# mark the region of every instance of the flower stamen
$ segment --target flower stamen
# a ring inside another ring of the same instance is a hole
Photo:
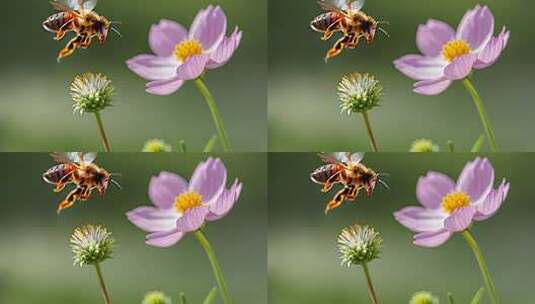
[[[442,50],[442,54],[443,58],[449,62],[453,62],[456,58],[469,54],[472,50],[470,45],[467,41],[460,39],[457,40],[454,40],[450,41],[443,46]]]
[[[176,197],[175,202],[175,207],[178,212],[183,214],[184,213],[188,210],[192,208],[198,207],[203,205],[202,195],[199,194],[195,192],[186,192]]]
[[[443,197],[442,202],[442,206],[443,210],[449,214],[450,214],[457,210],[458,209],[468,207],[471,201],[471,199],[469,195],[463,192],[453,192]]]
[[[194,39],[189,39],[191,40],[185,40],[175,46],[175,56],[179,61],[183,62],[190,57],[202,54],[204,50],[203,49],[202,44],[198,41]]]

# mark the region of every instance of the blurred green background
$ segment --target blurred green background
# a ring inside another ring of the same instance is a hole
[[[323,60],[325,53],[335,42],[334,36],[328,43],[320,40],[320,34],[309,29],[309,22],[322,11],[314,1],[299,1],[271,0],[269,8],[269,143],[271,151],[334,151],[352,149],[369,149],[363,122],[360,116],[349,117],[339,113],[336,86],[342,76],[353,71],[375,73],[385,88],[381,107],[371,111],[370,116],[381,149],[385,151],[407,151],[414,140],[423,137],[431,138],[444,147],[447,140],[453,139],[459,151],[467,151],[482,132],[479,118],[471,99],[460,83],[456,83],[440,96],[428,97],[412,93],[412,81],[396,70],[392,62],[403,55],[417,52],[415,37],[417,26],[432,18],[446,21],[456,28],[464,13],[479,3],[489,5],[496,19],[496,32],[505,24],[512,32],[509,45],[497,63],[490,68],[476,73],[474,81],[481,93],[496,132],[498,143],[502,151],[534,151],[535,142],[529,140],[526,130],[531,129],[535,107],[532,102],[532,73],[535,63],[532,54],[535,44],[532,38],[531,20],[535,3],[521,0],[501,1],[452,0],[447,1],[403,0],[367,0],[364,11],[380,20],[388,20],[390,25],[385,26],[391,37],[387,39],[379,33],[372,46],[362,46],[356,50],[346,50],[343,54],[326,64]]]
[[[266,127],[267,33],[267,5],[265,0],[215,0],[211,1],[129,0],[100,0],[95,11],[112,19],[121,21],[120,29],[123,39],[111,33],[105,46],[101,47],[96,43],[88,50],[79,51],[59,64],[55,61],[58,51],[64,47],[68,40],[59,42],[52,40],[53,36],[42,29],[41,24],[44,19],[54,12],[47,0],[32,0],[27,1],[10,1],[4,4],[2,22],[6,30],[3,35],[0,63],[2,73],[0,80],[0,151],[49,151],[94,150],[101,147],[94,119],[90,114],[82,118],[72,115],[71,102],[68,93],[68,87],[75,75],[88,71],[106,73],[114,82],[118,92],[114,100],[115,106],[104,111],[103,117],[114,151],[139,151],[148,138],[162,138],[176,145],[183,138],[191,151],[201,151],[205,144],[215,131],[208,107],[192,83],[188,83],[175,94],[165,97],[150,95],[144,91],[145,81],[130,71],[123,62],[136,55],[149,52],[148,33],[151,25],[164,18],[174,20],[188,27],[198,11],[210,4],[220,4],[228,17],[228,33],[237,25],[244,31],[240,47],[227,65],[206,74],[206,82],[217,101],[232,144],[235,151],[267,151]]]
[[[48,154],[26,153],[1,153],[0,157],[2,196],[0,207],[0,244],[0,303],[24,304],[31,303],[68,303],[87,304],[102,303],[94,269],[74,267],[68,241],[73,228],[89,223],[106,225],[118,241],[114,258],[102,264],[104,275],[109,286],[114,303],[140,303],[145,293],[151,290],[161,290],[172,296],[177,304],[179,291],[185,291],[191,303],[200,303],[215,284],[210,265],[202,249],[193,236],[188,236],[176,245],[165,249],[150,247],[144,244],[144,233],[126,220],[125,212],[135,207],[149,204],[147,188],[150,177],[163,170],[177,172],[188,179],[197,163],[205,159],[205,155],[156,154],[101,154],[97,160],[98,164],[113,172],[118,172],[123,175],[118,178],[123,187],[120,191],[111,187],[104,198],[96,196],[87,203],[80,203],[58,216],[56,212],[57,204],[67,195],[67,190],[59,194],[53,192],[53,186],[41,181],[41,173],[54,164]],[[206,233],[218,256],[230,290],[236,303],[267,303],[267,249],[266,156],[262,154],[235,154],[222,156],[228,171],[229,182],[237,176],[244,184],[244,191],[231,213],[222,220],[207,224]]]
[[[320,187],[309,181],[309,173],[322,163],[315,154],[269,154],[269,287],[270,304],[306,303],[311,304],[338,303],[369,303],[363,274],[360,268],[346,268],[339,265],[339,257],[336,247],[337,234],[345,227],[355,223],[373,225],[382,235],[385,241],[382,258],[371,263],[370,269],[381,303],[408,303],[413,291],[429,290],[441,297],[441,303],[447,303],[445,297],[448,290],[454,293],[456,303],[468,303],[475,292],[483,284],[479,270],[471,251],[461,236],[455,235],[444,246],[434,249],[421,248],[412,245],[412,233],[394,220],[392,213],[405,206],[416,205],[415,186],[418,178],[431,170],[443,172],[456,179],[466,162],[474,159],[474,155],[462,154],[368,154],[364,160],[365,164],[379,172],[388,173],[387,181],[392,190],[377,187],[372,198],[359,197],[356,203],[347,203],[326,216],[323,212],[326,203],[334,194],[334,190],[328,194],[320,194]],[[511,304],[531,302],[532,273],[535,268],[532,215],[535,210],[533,199],[532,169],[535,165],[535,154],[493,154],[490,159],[495,168],[497,182],[503,178],[511,182],[511,190],[509,196],[496,216],[473,227],[473,232],[483,251],[503,303]],[[483,303],[490,303],[487,297]]]

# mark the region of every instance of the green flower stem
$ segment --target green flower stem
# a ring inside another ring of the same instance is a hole
[[[204,234],[200,229],[195,232],[195,236],[205,251],[210,261],[214,274],[216,280],[219,288],[218,288],[223,300],[223,304],[232,304],[232,300],[229,293],[222,271],[217,259],[215,252]]]
[[[203,96],[206,101],[212,115],[213,120],[217,130],[218,135],[222,145],[225,152],[232,152],[232,150],[224,125],[221,115],[218,109],[217,104],[214,99],[212,95],[205,84],[201,78],[196,78],[195,83],[198,89]]]
[[[94,112],[94,115],[96,119],[100,135],[106,152],[111,152],[111,149],[108,138],[105,131],[100,113],[98,112]]]
[[[487,114],[482,100],[479,94],[470,79],[467,78],[462,81],[466,89],[470,94],[478,111],[481,121],[485,130],[486,135],[492,152],[498,152],[498,147],[496,143],[496,138],[489,118]]]
[[[97,273],[97,275],[101,289],[102,294],[104,299],[105,304],[112,304],[111,299],[102,274],[101,268],[99,263],[98,263],[94,265]]]
[[[368,134],[370,145],[372,149],[373,152],[379,152],[377,143],[369,120],[369,118],[368,114],[365,110],[362,114],[365,124]]]
[[[371,301],[373,304],[377,304],[379,303],[377,297],[371,278],[368,266],[367,264],[363,264],[362,267],[366,278],[369,296]]]
[[[479,267],[482,274],[486,289],[490,297],[493,304],[499,304],[500,302],[498,298],[497,292],[491,276],[485,261],[481,250],[475,239],[472,234],[469,230],[465,230],[462,234],[464,238],[472,250],[477,261]]]

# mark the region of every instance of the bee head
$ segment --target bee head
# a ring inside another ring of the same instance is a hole
[[[100,44],[104,44],[107,38],[109,30],[111,26],[111,22],[106,18],[103,16],[99,16],[98,20],[95,23],[95,27],[97,34],[98,39]]]
[[[362,27],[364,34],[364,38],[369,42],[373,41],[373,38],[374,40],[377,29],[377,23],[374,19],[370,17],[370,18],[362,23]]]

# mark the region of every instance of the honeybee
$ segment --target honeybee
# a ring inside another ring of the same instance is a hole
[[[75,50],[79,48],[86,49],[91,45],[93,38],[97,37],[101,45],[105,43],[110,29],[120,36],[120,33],[112,25],[119,22],[110,21],[105,17],[100,15],[93,11],[97,4],[97,0],[64,0],[66,3],[55,1],[50,2],[54,9],[60,11],[48,17],[42,24],[43,28],[47,31],[55,34],[55,40],[62,40],[65,36],[67,32],[73,31],[76,36],[69,41],[64,49],[60,51],[57,58],[58,62],[62,59],[73,54]]]
[[[86,201],[91,197],[92,191],[96,189],[100,195],[104,195],[110,182],[120,189],[119,183],[112,178],[112,174],[108,172],[104,169],[93,163],[96,158],[96,153],[71,152],[66,154],[51,153],[51,157],[59,164],[52,167],[43,173],[42,177],[45,182],[55,185],[54,192],[60,192],[64,189],[66,185],[71,183],[76,186],[59,205],[57,210],[58,214],[63,210],[72,206],[77,200]]]
[[[310,175],[311,180],[315,183],[323,186],[322,192],[326,193],[330,191],[335,184],[340,184],[344,187],[336,193],[332,200],[328,202],[325,211],[326,215],[330,211],[338,207],[346,201],[354,201],[359,194],[360,190],[364,189],[366,196],[370,198],[378,182],[388,187],[384,181],[379,177],[382,176],[366,166],[361,162],[364,156],[364,153],[358,153],[340,152],[333,156],[326,154],[319,154],[320,157],[326,164],[313,171]]]
[[[317,16],[311,21],[310,26],[313,30],[324,34],[322,40],[329,40],[335,32],[340,32],[344,35],[337,40],[333,47],[326,52],[325,61],[338,55],[346,48],[355,49],[358,45],[361,38],[365,38],[367,45],[373,42],[377,29],[388,36],[385,30],[378,26],[385,21],[377,21],[372,17],[360,10],[364,7],[365,0],[321,0],[317,2],[325,12]]]

